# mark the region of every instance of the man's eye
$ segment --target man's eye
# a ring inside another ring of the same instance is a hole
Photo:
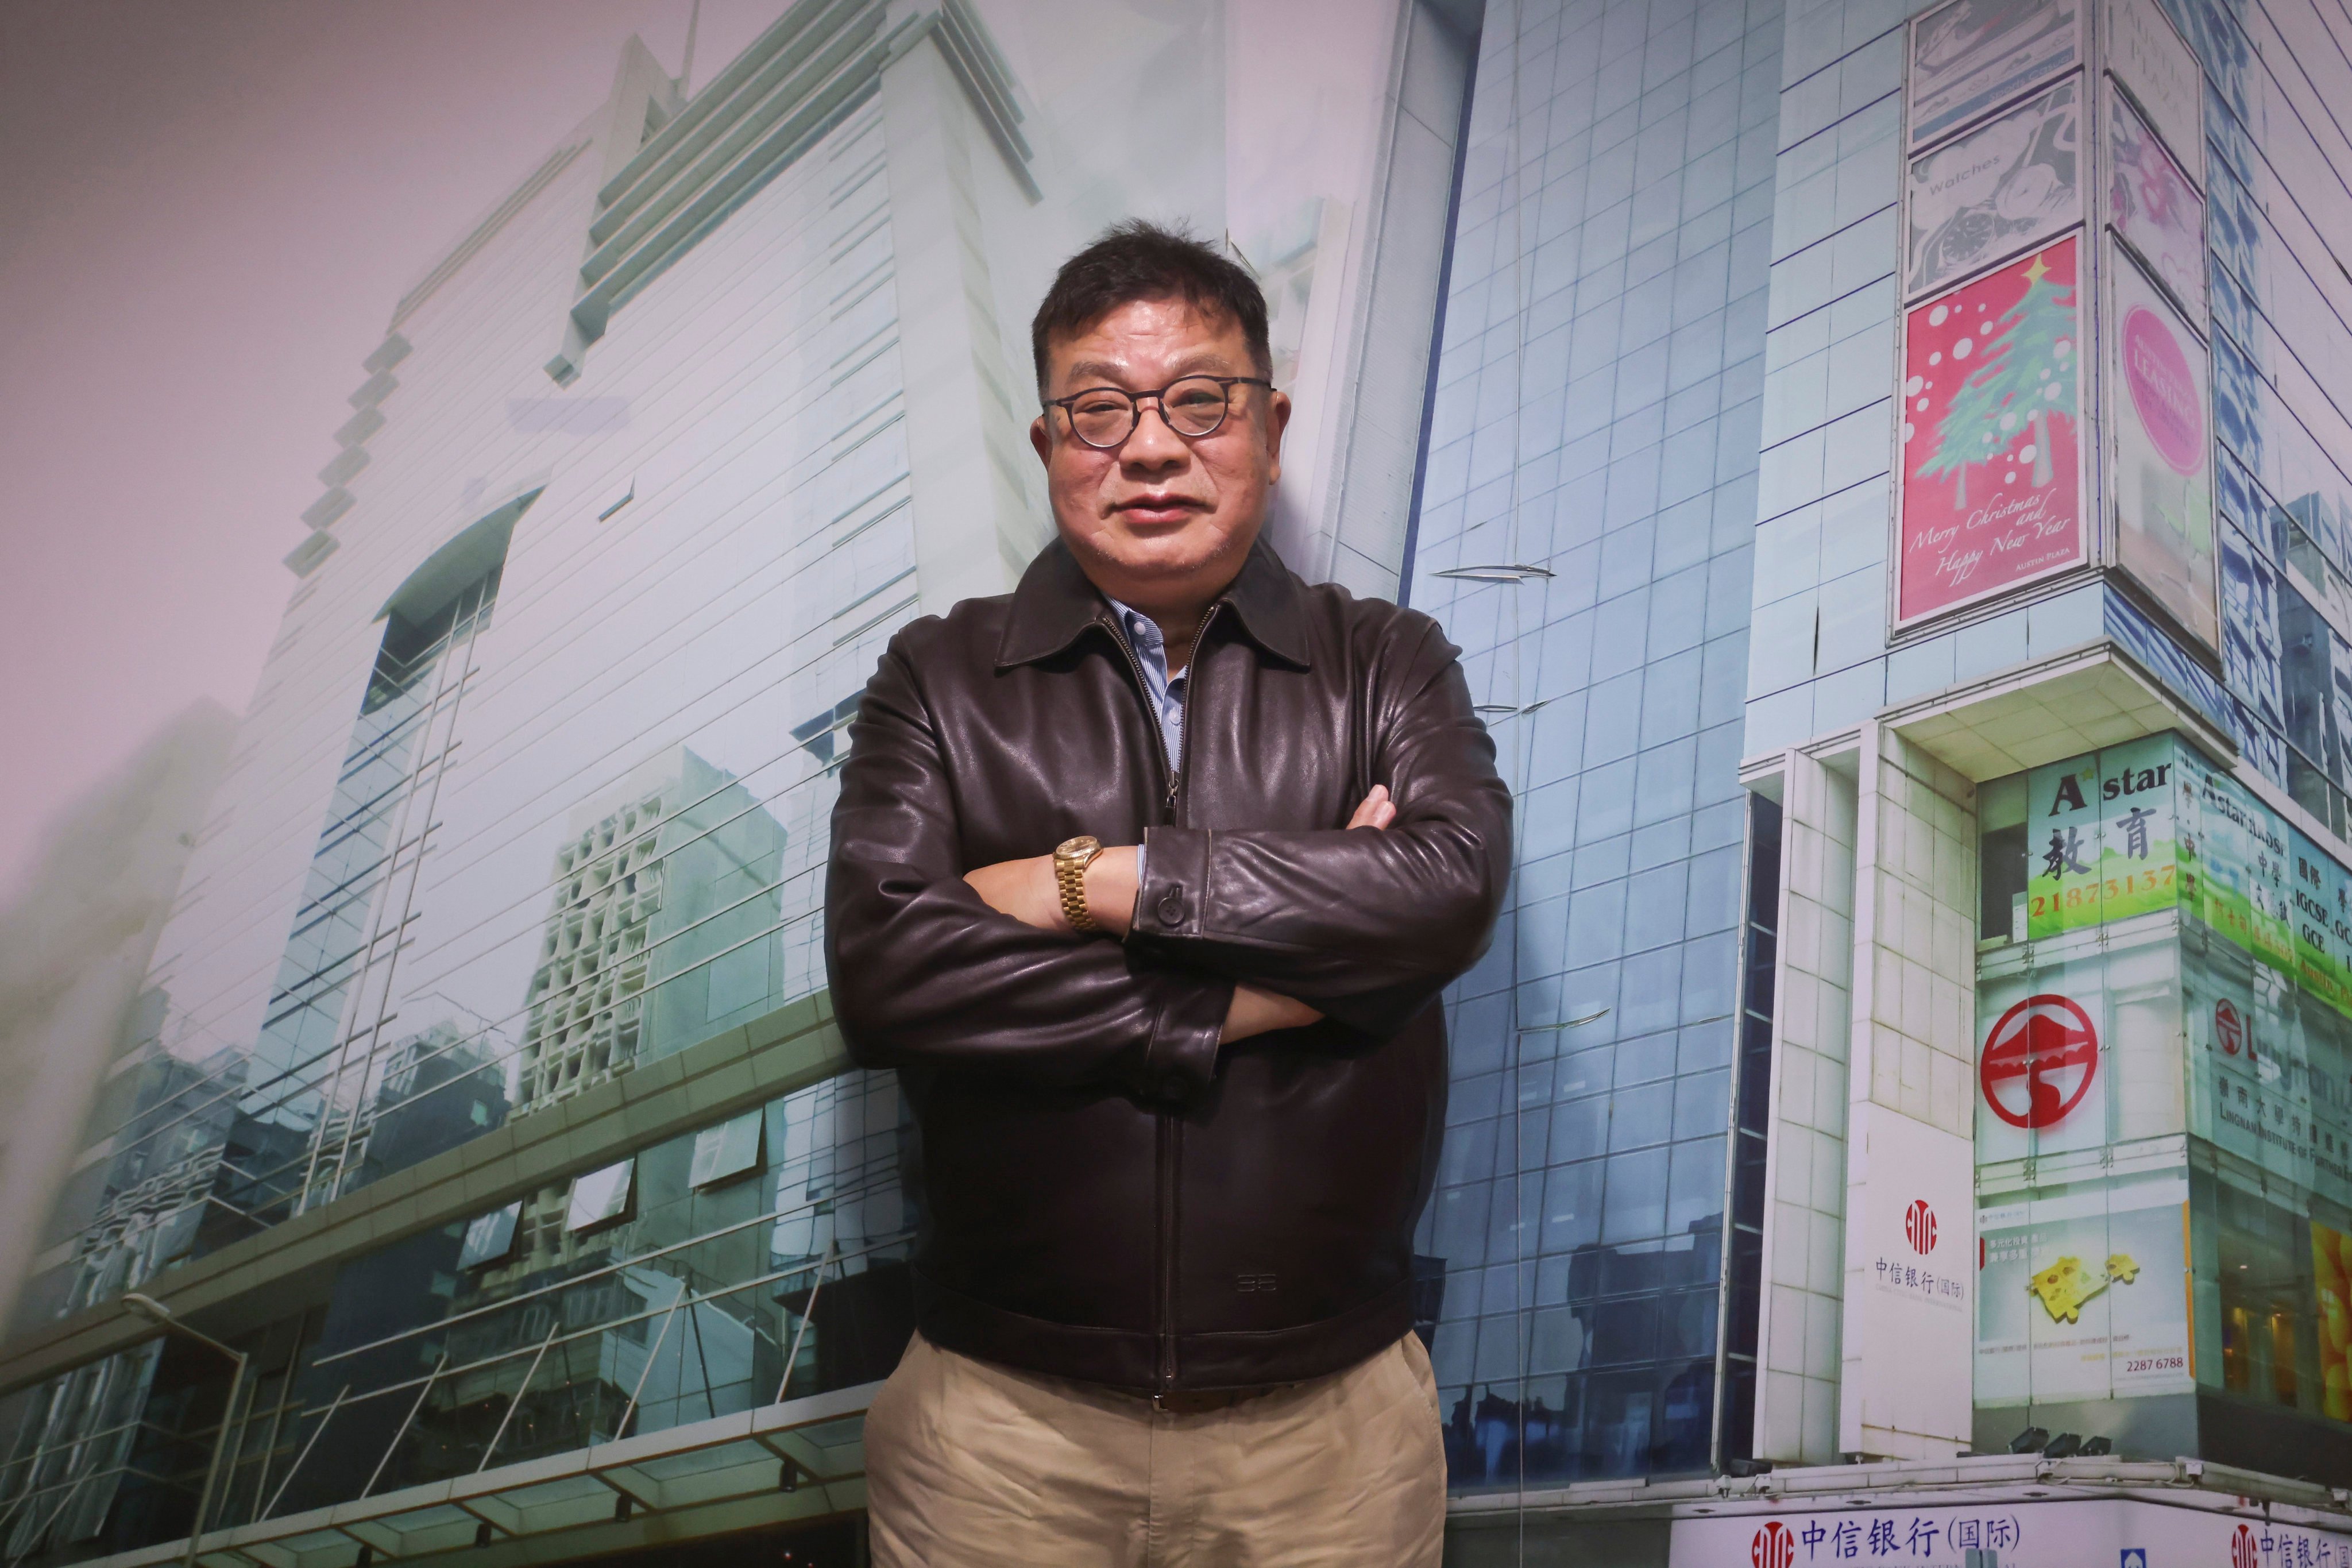
[[[1072,405],[1074,413],[1082,416],[1097,416],[1125,413],[1125,400],[1105,395],[1080,398]]]

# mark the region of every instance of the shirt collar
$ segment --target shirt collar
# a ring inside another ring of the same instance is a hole
[[[1092,626],[1118,635],[1116,615],[1058,537],[1030,563],[1014,593],[996,658],[996,668],[1004,668],[1045,658],[1069,647]],[[1255,542],[1240,574],[1218,598],[1230,608],[1238,628],[1268,655],[1302,668],[1309,667],[1302,586],[1262,537]]]
[[[1166,664],[1166,637],[1155,620],[1130,605],[1105,594],[1106,600],[1139,652],[1148,650],[1160,661],[1164,670]]]

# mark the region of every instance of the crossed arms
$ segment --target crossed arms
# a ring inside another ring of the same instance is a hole
[[[1221,1045],[1324,1018],[1378,1037],[1397,1029],[1483,952],[1507,875],[1510,804],[1451,647],[1427,625],[1413,646],[1397,648],[1370,705],[1370,773],[1381,781],[1343,826],[1305,831],[1234,831],[1162,826],[1149,830],[1148,880],[1139,886],[1132,846],[1107,853],[1089,869],[1087,904],[1110,935],[1078,938],[1060,918],[1048,855],[972,868],[960,863],[955,794],[919,674],[899,644],[887,653],[861,706],[835,814],[826,941],[835,1010],[853,1054],[864,1066],[958,1068],[1012,1075],[1045,1086],[1118,1086],[1150,1099],[1191,1099],[1213,1077]]]

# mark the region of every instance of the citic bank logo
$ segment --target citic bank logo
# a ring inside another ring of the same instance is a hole
[[[2261,1568],[2261,1557],[2254,1534],[2247,1525],[2242,1523],[2238,1527],[2233,1537],[2231,1549],[2231,1568]]]
[[[2098,1045],[2095,1029],[2087,1013],[2069,997],[2047,993],[2028,997],[2004,1012],[1989,1035],[1979,1068],[1980,1085],[1987,1102],[1996,1115],[2011,1126],[2032,1129],[2051,1127],[2073,1111],[2085,1098],[2097,1071]]]
[[[1794,1559],[1796,1541],[1793,1531],[1778,1521],[1769,1521],[1754,1536],[1751,1546],[1751,1568],[1791,1568]]]
[[[1932,1208],[1923,1200],[1916,1200],[1910,1205],[1906,1213],[1905,1223],[1906,1239],[1913,1249],[1923,1256],[1932,1252],[1937,1241],[1937,1221]]]

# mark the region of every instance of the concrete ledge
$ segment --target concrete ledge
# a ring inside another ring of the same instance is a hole
[[[518,1568],[856,1512],[865,1506],[863,1415],[880,1384],[866,1383],[792,1401],[205,1534],[195,1559],[206,1568],[348,1568],[362,1547],[388,1563],[458,1553],[474,1568]],[[86,1568],[156,1568],[184,1561],[188,1542],[181,1538],[90,1561]],[[788,1462],[800,1484],[788,1491],[778,1485]],[[623,1498],[632,1505],[625,1518],[614,1506]]]
[[[1883,708],[1874,718],[1973,782],[1981,782],[2147,734],[2177,730],[2224,766],[2237,760],[2236,743],[2146,671],[2122,645],[2104,637],[2042,658],[2008,668]],[[1858,747],[1860,731],[1852,728],[1815,737],[1797,749],[1832,766],[1840,765]],[[1741,783],[1778,799],[1781,751],[1744,758],[1740,770]]]

